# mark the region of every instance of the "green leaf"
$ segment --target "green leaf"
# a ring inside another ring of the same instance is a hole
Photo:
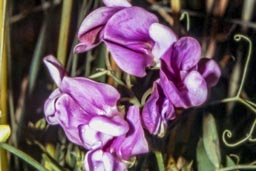
[[[220,168],[221,162],[221,156],[219,143],[218,134],[214,117],[210,114],[206,114],[203,118],[203,142],[206,152],[207,155],[210,160],[217,170],[217,168]]]
[[[228,156],[226,156],[226,167],[231,167],[236,165],[234,161]],[[237,171],[239,170],[234,170]]]
[[[23,160],[35,168],[39,171],[48,171],[47,169],[43,167],[43,166],[30,156],[22,151],[12,146],[5,143],[0,143],[0,147],[10,152],[16,156]]]
[[[208,157],[208,156],[204,147],[203,141],[200,137],[197,147],[197,152],[196,150],[197,160],[197,167],[198,171],[213,171],[215,170],[215,166],[212,163]]]

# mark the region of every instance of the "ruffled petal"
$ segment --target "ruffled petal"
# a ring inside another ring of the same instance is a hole
[[[46,119],[49,124],[54,125],[58,124],[58,118],[56,117],[59,117],[55,115],[55,105],[56,101],[59,97],[61,95],[61,91],[60,93],[59,89],[55,89],[57,90],[54,90],[45,102],[44,105],[44,112]]]
[[[65,75],[66,77],[66,73],[63,67],[55,57],[51,55],[47,55],[49,56],[44,57],[43,61],[50,73],[50,74],[57,86],[60,86],[62,80]]]
[[[94,150],[88,151],[86,155],[85,156],[84,167],[86,171],[125,171],[127,167],[125,163],[122,162],[117,160],[114,156],[107,152],[102,151],[104,150],[98,149],[96,150]]]
[[[83,142],[83,144],[84,148],[89,149],[94,149],[101,148],[114,137],[109,135],[108,135],[98,131],[92,128],[88,125],[81,125],[79,128],[79,134]]]
[[[176,41],[177,41],[177,37],[173,31],[168,27],[159,23],[153,23],[149,28],[149,33],[150,37],[154,40],[154,45],[152,51],[152,53],[155,59],[155,61],[159,61],[159,57],[160,59],[162,56],[172,44]]]
[[[59,125],[60,124],[69,140],[74,143],[82,146],[83,142],[80,136],[79,135],[79,131],[78,127],[81,125],[88,124],[90,119],[91,119],[91,116],[84,111],[76,102],[73,98],[66,94],[63,94],[56,100],[55,105],[55,110],[56,110],[55,114],[58,120]]]
[[[142,114],[142,120],[145,128],[152,134],[162,136],[165,134],[165,129],[167,126],[167,121],[175,118],[173,105],[171,103],[166,97],[163,92],[157,80],[154,84],[152,93],[146,102],[143,109]]]
[[[131,106],[128,111],[127,114],[127,120],[129,123],[129,130],[127,134],[123,136],[117,137],[111,145],[112,149],[109,151],[113,151],[122,159],[128,160],[131,156],[148,152],[149,150],[147,141],[145,137],[143,129],[141,123],[139,109],[137,106]]]
[[[102,116],[97,116],[92,118],[89,124],[90,127],[98,131],[108,135],[115,136],[120,136],[124,134],[128,131],[129,128],[127,122],[126,122],[119,116],[117,116],[113,118],[109,118]]]
[[[120,97],[120,95],[117,90],[113,87],[109,85],[93,81],[86,78],[78,77],[73,78],[65,77],[62,82],[62,83],[60,87],[61,91],[70,95],[80,106],[82,108],[86,111],[91,114],[99,115],[112,116],[118,113],[116,106],[116,104]]]
[[[132,5],[126,0],[103,0],[103,2],[106,6],[111,7],[131,7]]]
[[[104,30],[105,25],[108,21],[117,11],[121,9],[122,8],[115,7],[117,8],[109,7],[102,7],[95,10],[88,15],[83,21],[79,29],[78,34],[78,38],[80,42],[74,49],[74,53],[79,53],[87,51],[91,49],[101,43],[103,34],[102,33],[103,28]]]
[[[206,101],[208,92],[207,85],[203,77],[196,71],[192,71],[185,77],[184,82],[185,87],[186,85],[187,91],[187,95],[190,101],[190,105],[193,106],[198,106],[202,104]]]
[[[218,65],[214,60],[210,59],[209,59],[203,58],[205,59],[201,59],[198,65],[198,69],[199,73],[203,76],[206,81],[208,87],[212,87],[216,85],[218,82],[221,75],[221,71],[219,66]]]

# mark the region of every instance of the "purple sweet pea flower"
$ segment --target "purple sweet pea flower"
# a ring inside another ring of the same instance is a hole
[[[129,125],[129,131],[125,134],[121,136],[115,137],[111,143],[107,144],[101,149],[91,151],[86,154],[85,161],[85,170],[92,171],[100,170],[109,171],[115,170],[116,171],[122,171],[126,170],[127,166],[127,162],[132,156],[148,152],[149,151],[148,146],[143,130],[140,119],[139,108],[135,106],[131,106],[128,111],[126,118]]]
[[[207,59],[202,59],[200,62],[201,48],[197,40],[191,37],[183,37],[176,42],[170,46],[169,50],[165,53],[161,59],[160,79],[160,83],[166,96],[175,107],[179,107],[186,108],[194,106],[198,106],[202,104],[206,101],[208,93],[208,88],[212,87],[217,83],[220,76],[220,69],[217,64],[213,60]]]
[[[96,46],[103,41],[104,41],[116,63],[121,69],[130,74],[135,76],[142,77],[146,75],[145,68],[151,66],[158,62],[160,57],[175,40],[177,39],[174,33],[169,28],[158,23],[157,17],[151,13],[139,7],[131,7],[130,4],[123,0],[115,1],[103,1],[108,7],[102,7],[94,11],[85,18],[79,30],[78,35],[80,42],[74,50],[77,54],[88,50]]]
[[[88,149],[95,149],[103,146],[115,137],[126,134],[128,130],[128,124],[123,118],[122,114],[117,110],[116,104],[120,97],[119,93],[113,87],[106,84],[98,83],[85,78],[77,77],[72,78],[67,76],[67,75],[60,63],[52,56],[46,56],[44,61],[53,79],[58,87],[49,97],[46,101],[44,107],[45,116],[49,124],[55,125],[58,124],[62,127],[69,140]]]
[[[164,93],[160,85],[159,84],[159,80],[158,80],[154,82],[152,93],[146,102],[143,109],[142,114],[142,119],[144,127],[152,134],[155,135],[159,135],[157,136],[162,137],[166,134],[165,133],[168,123],[168,121],[171,120],[175,119],[174,107],[173,106]]]

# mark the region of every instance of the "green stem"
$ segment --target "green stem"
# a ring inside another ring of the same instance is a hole
[[[165,171],[164,161],[163,158],[162,153],[158,151],[156,151],[154,152],[158,165],[158,170],[161,171]]]
[[[186,11],[182,12],[182,13],[180,17],[180,20],[183,20],[186,16],[186,27],[187,33],[190,29],[190,17],[188,12]]]
[[[251,56],[252,50],[252,44],[251,40],[247,37],[243,35],[239,34],[238,34],[234,36],[234,38],[236,41],[240,41],[242,39],[246,40],[249,44],[248,54],[247,57],[243,73],[241,82],[237,95],[237,97],[239,97],[244,87],[244,85],[247,74],[249,64],[252,54]]]
[[[217,171],[229,171],[241,169],[242,170],[256,170],[256,166],[244,165],[237,165],[235,166],[228,167],[219,169],[215,170]]]
[[[12,146],[5,143],[0,143],[0,147],[6,150],[15,155],[29,164],[35,168],[40,171],[49,171],[46,169],[39,163],[30,156],[16,148]]]
[[[63,2],[62,13],[61,20],[60,31],[58,45],[57,57],[60,62],[63,66],[65,66],[67,54],[67,49],[69,33],[69,28],[71,16],[72,11],[72,7],[73,1],[71,0],[64,0]]]

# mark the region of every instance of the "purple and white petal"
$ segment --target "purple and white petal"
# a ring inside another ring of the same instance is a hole
[[[193,106],[198,106],[202,104],[206,101],[208,93],[207,85],[203,77],[196,71],[191,71],[186,77],[184,80],[184,85],[186,86],[187,92],[186,94],[190,102],[190,105]]]
[[[119,136],[123,135],[127,132],[129,128],[127,123],[124,119],[119,116],[114,117],[112,118],[108,118],[104,116],[98,116],[94,117],[90,120],[89,127],[93,128],[93,129],[103,133],[107,135],[114,136]]]
[[[159,23],[153,23],[149,28],[149,33],[150,37],[154,40],[154,45],[152,51],[152,53],[156,62],[158,61],[159,63],[159,60],[167,50],[173,43],[177,41],[177,37],[173,31],[168,27]]]
[[[111,145],[111,147],[110,151],[114,151],[121,159],[127,160],[132,156],[145,153],[149,151],[148,144],[146,139],[144,133],[141,123],[139,111],[139,108],[136,106],[131,106],[128,111],[127,114],[127,120],[129,124],[129,130],[127,134],[116,138]]]
[[[76,99],[76,101],[81,107],[82,108],[89,113],[97,115],[114,116],[117,112],[116,104],[120,97],[120,95],[117,90],[113,87],[109,85],[93,81],[86,78],[78,77],[73,78],[65,77],[62,82],[60,88],[63,93],[67,93],[68,94],[74,99]]]

